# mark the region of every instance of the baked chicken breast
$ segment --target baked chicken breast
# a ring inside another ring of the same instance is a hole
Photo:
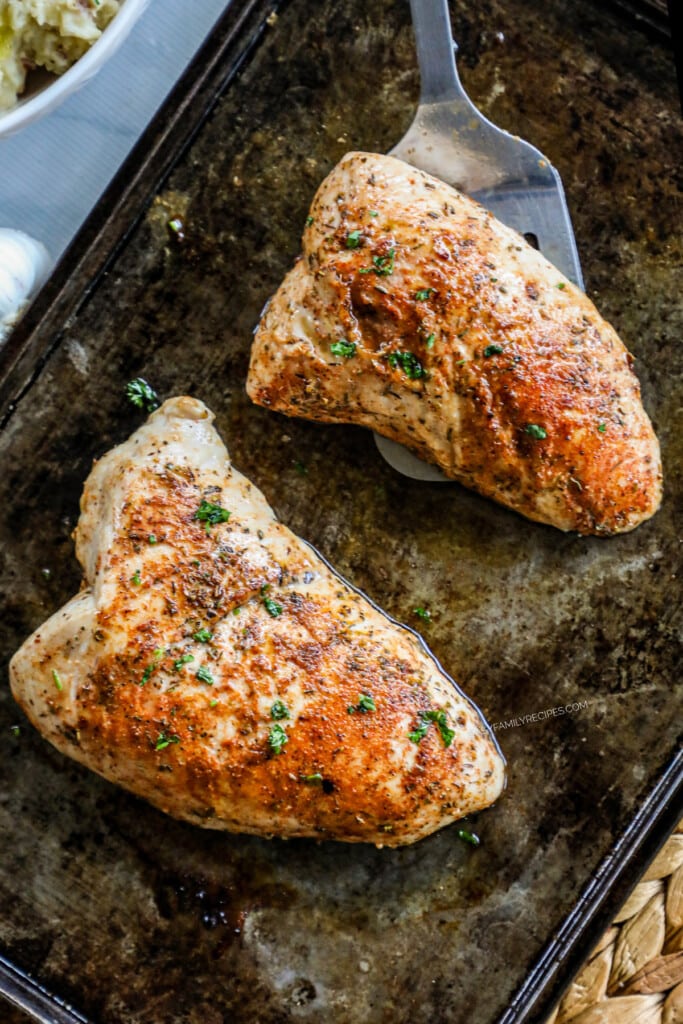
[[[255,403],[286,414],[323,421],[361,424],[401,443],[457,481],[537,521],[586,534],[612,534],[630,530],[655,512],[661,500],[661,468],[658,442],[642,405],[630,354],[590,300],[524,240],[473,201],[437,179],[394,158],[368,153],[349,153],[328,176],[314,198],[303,236],[303,253],[265,310],[254,340],[247,389]]]
[[[168,401],[127,441],[97,461],[85,485],[75,542],[84,577],[83,589],[26,641],[10,663],[12,692],[32,722],[58,749],[174,816],[205,827],[265,835],[306,836],[398,846],[412,842],[497,799],[504,785],[504,761],[478,710],[457,689],[415,634],[395,623],[336,575],[307,544],[277,522],[262,494],[233,468],[204,404],[182,396]]]

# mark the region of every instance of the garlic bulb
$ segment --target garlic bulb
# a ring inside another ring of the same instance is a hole
[[[0,228],[0,341],[1,343],[20,317],[29,300],[48,275],[52,262],[44,245],[23,232],[7,228]]]

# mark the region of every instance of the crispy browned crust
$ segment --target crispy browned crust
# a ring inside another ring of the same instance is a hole
[[[360,423],[404,444],[457,480],[535,520],[582,533],[612,534],[629,530],[655,512],[661,500],[661,465],[657,440],[642,404],[630,354],[587,297],[519,237],[470,200],[426,174],[393,159],[370,154],[348,154],[322,184],[311,206],[311,221],[304,230],[304,255],[287,277],[262,318],[253,345],[247,391],[255,402],[277,411],[322,421]],[[413,380],[387,358],[398,351],[414,353],[427,375]],[[353,358],[333,358],[329,345],[342,337],[357,345]],[[393,252],[393,271],[383,276],[370,269]],[[358,246],[349,249],[349,235],[358,232]],[[307,313],[307,333],[300,329],[302,309]],[[425,289],[429,299],[415,299]]]

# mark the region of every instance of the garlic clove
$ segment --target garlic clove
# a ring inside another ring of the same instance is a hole
[[[30,299],[47,277],[52,265],[52,261],[44,245],[24,232],[8,228],[0,228],[0,342],[4,339],[23,313]]]

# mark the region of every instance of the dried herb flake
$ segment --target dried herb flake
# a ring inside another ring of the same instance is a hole
[[[156,741],[155,748],[156,751],[160,751],[172,744],[177,744],[180,742],[180,738],[176,734],[167,735],[162,730],[158,736]]]
[[[419,714],[419,722],[416,728],[409,735],[409,739],[414,743],[419,744],[426,734],[431,723],[435,723],[437,727],[443,743],[445,747],[449,747],[454,739],[455,731],[450,728],[447,723],[446,713],[443,709],[422,711]]]
[[[206,533],[209,534],[211,526],[228,521],[230,517],[231,513],[220,505],[203,499],[194,514],[194,520],[204,521],[205,525]]]
[[[301,775],[300,778],[302,782],[313,785],[322,785],[323,777],[321,773],[317,772],[309,775]]]
[[[278,722],[271,727],[268,736],[268,743],[271,750],[275,755],[281,754],[289,738],[284,728]]]
[[[270,715],[273,720],[282,720],[290,718],[289,710],[283,701],[277,699],[273,704],[271,708]]]
[[[264,606],[269,615],[274,618],[278,617],[282,614],[283,608],[281,605],[268,596],[269,585],[265,584],[261,589],[261,595]]]
[[[364,714],[370,712],[374,712],[377,710],[373,696],[369,693],[360,693],[357,705],[350,705],[346,708],[349,714],[359,713]]]
[[[345,339],[340,339],[340,340],[331,344],[330,349],[332,355],[346,359],[352,358],[356,353],[356,349],[357,347],[355,342],[351,342]]]
[[[423,378],[427,376],[427,372],[420,361],[415,354],[409,351],[404,351],[400,352],[392,352],[387,357],[387,361],[392,368],[400,368],[410,380],[414,380]]]
[[[132,380],[126,385],[125,392],[127,398],[132,404],[148,413],[155,411],[161,404],[158,396],[154,389],[141,377]]]
[[[480,841],[479,837],[475,834],[465,829],[458,829],[457,832],[458,838],[474,846],[480,845]]]
[[[372,256],[372,266],[359,269],[359,274],[367,274],[373,272],[379,276],[389,276],[393,273],[395,261],[396,251],[393,247],[386,256]]]
[[[145,685],[149,680],[151,676],[158,666],[160,661],[164,653],[164,648],[158,648],[154,650],[150,664],[146,667],[142,675],[139,685]]]

